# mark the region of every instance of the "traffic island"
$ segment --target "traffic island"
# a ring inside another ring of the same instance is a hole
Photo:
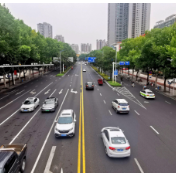
[[[60,73],[57,74],[56,77],[61,77],[65,75],[71,68],[72,67],[68,67],[64,72]]]
[[[107,81],[111,86],[116,87],[120,87],[123,86],[119,83],[114,81],[115,82],[111,81]]]

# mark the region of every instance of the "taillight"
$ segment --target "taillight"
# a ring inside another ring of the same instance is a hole
[[[128,107],[130,107],[129,105]]]
[[[147,96],[149,96],[148,94]]]
[[[94,87],[94,85],[91,86]]]
[[[117,107],[120,108],[120,106]]]
[[[125,148],[126,150],[130,149],[130,145],[129,147]]]
[[[88,87],[88,85],[85,86]]]
[[[115,150],[115,148],[113,147],[109,147],[110,150]]]

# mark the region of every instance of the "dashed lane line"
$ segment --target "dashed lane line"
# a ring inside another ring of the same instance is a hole
[[[112,115],[111,111],[109,110],[110,115]]]
[[[101,96],[102,96],[101,92],[100,95]]]
[[[166,103],[171,104],[170,102],[166,101],[165,100]]]
[[[137,159],[135,157],[134,159],[141,173],[145,173],[144,172]]]
[[[158,134],[160,133],[158,131],[153,128],[155,127],[150,126],[150,128],[151,128]]]
[[[134,110],[136,114],[141,115],[135,110]]]
[[[104,101],[103,99],[104,103],[105,105],[106,103],[105,99]]]

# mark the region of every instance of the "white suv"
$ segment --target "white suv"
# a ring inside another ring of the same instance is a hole
[[[117,100],[113,100],[112,103],[112,108],[115,109],[116,113],[129,113],[130,109],[128,102],[124,99],[115,99]]]
[[[67,109],[69,110],[63,110],[60,115],[55,126],[54,131],[55,137],[73,137],[75,134],[75,127],[76,119],[76,115],[72,109]]]

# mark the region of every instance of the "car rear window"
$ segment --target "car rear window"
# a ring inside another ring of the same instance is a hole
[[[120,106],[128,106],[128,103],[119,103]]]
[[[112,144],[126,144],[126,141],[124,137],[111,137],[111,140]]]
[[[53,98],[52,100],[47,100],[46,99],[45,104],[53,104],[54,102]]]
[[[92,82],[91,82],[86,83],[90,86],[91,84],[92,86]]]
[[[153,92],[147,92],[147,94],[153,94]]]

